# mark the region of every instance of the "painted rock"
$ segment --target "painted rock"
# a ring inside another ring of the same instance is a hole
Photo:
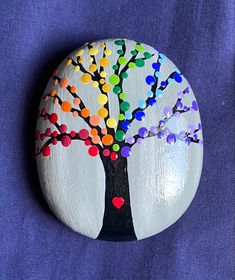
[[[145,44],[125,39],[105,40],[88,43],[71,53],[59,66],[51,76],[41,100],[37,122],[36,139],[36,158],[41,187],[51,209],[60,220],[75,231],[90,237],[104,240],[123,241],[142,239],[157,234],[171,225],[186,211],[194,196],[198,186],[201,173],[203,153],[202,129],[197,102],[189,83],[181,72],[164,54]]]

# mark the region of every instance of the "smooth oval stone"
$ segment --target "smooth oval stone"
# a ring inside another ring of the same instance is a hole
[[[197,103],[191,87],[183,74],[164,54],[145,44],[125,39],[110,40],[88,43],[71,53],[59,66],[51,76],[41,100],[37,124],[36,139],[36,158],[42,190],[51,209],[60,220],[75,231],[92,238],[107,240],[122,241],[141,239],[157,234],[171,225],[186,211],[196,192],[201,175],[203,152],[202,128]]]

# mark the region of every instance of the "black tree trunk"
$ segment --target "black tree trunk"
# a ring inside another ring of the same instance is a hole
[[[113,241],[124,241],[135,240],[137,239],[134,230],[131,211],[130,202],[129,187],[127,167],[127,159],[122,157],[119,158],[115,161],[111,161],[109,158],[101,157],[103,163],[106,176],[105,204],[105,206],[103,221],[103,225],[99,234],[98,239],[108,240]],[[115,207],[112,201],[115,197],[119,199],[121,198],[124,199],[124,203],[119,209]]]

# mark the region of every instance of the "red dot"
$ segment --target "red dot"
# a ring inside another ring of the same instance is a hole
[[[76,132],[72,130],[70,133],[71,138],[72,137],[75,137],[76,136]]]
[[[109,149],[104,149],[103,152],[104,157],[105,156],[109,156],[110,154],[110,153]]]
[[[71,143],[71,138],[67,135],[66,135],[62,137],[61,142],[64,147],[68,147]]]
[[[79,137],[83,140],[87,139],[89,135],[89,131],[86,129],[81,129],[79,132]]]
[[[85,140],[85,145],[88,146],[90,146],[91,145],[91,141],[88,139]]]
[[[49,118],[49,121],[53,124],[57,122],[58,118],[57,114],[56,113],[52,113]]]
[[[110,157],[110,159],[114,161],[117,160],[118,156],[117,153],[113,152],[111,152]]]
[[[60,125],[59,130],[61,133],[65,133],[67,130],[67,126],[65,124],[61,124],[63,125]]]
[[[53,137],[57,137],[58,136],[58,132],[57,131],[53,131],[52,135]]]
[[[49,146],[45,146],[42,148],[42,152],[44,156],[49,156],[50,154],[50,147]]]
[[[88,154],[91,156],[97,156],[99,154],[99,150],[98,147],[94,146],[91,146],[88,150]]]

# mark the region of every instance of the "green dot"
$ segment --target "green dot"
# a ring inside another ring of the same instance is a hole
[[[122,93],[119,94],[119,98],[122,100],[125,100],[126,96],[126,94],[122,92]]]
[[[122,56],[118,59],[118,62],[122,65],[126,64],[127,62],[127,58]]]
[[[148,52],[144,52],[144,57],[147,59],[151,58],[153,56]]]
[[[123,72],[121,75],[122,78],[127,78],[128,76],[127,72]]]
[[[118,49],[117,54],[122,55],[123,54],[123,50],[119,50]]]
[[[112,85],[116,85],[119,84],[120,80],[119,76],[115,74],[114,74],[109,77],[109,81]]]
[[[121,110],[125,112],[129,110],[130,108],[130,104],[128,102],[124,101],[125,102],[122,102],[120,106]]]
[[[130,62],[128,65],[129,68],[134,68],[136,66],[134,62]]]
[[[143,67],[145,64],[144,60],[142,59],[136,59],[135,63],[137,67]]]
[[[120,148],[118,144],[114,144],[112,147],[112,148],[114,151],[118,151]]]
[[[123,114],[119,114],[118,119],[122,121],[123,120],[125,119],[125,115]]]
[[[137,54],[137,52],[135,51],[131,51],[132,56],[138,55]]]
[[[114,86],[113,91],[115,94],[119,94],[121,92],[121,88],[118,86]]]
[[[112,66],[113,70],[117,70],[118,68],[118,66],[116,65],[114,65]]]
[[[135,51],[136,50],[139,52],[143,52],[145,49],[142,45],[137,43],[135,47]]]
[[[115,44],[119,46],[124,45],[125,44],[124,40],[117,40],[113,42],[115,43]]]
[[[125,138],[125,132],[121,130],[119,130],[115,133],[115,137],[117,141],[123,141]]]

